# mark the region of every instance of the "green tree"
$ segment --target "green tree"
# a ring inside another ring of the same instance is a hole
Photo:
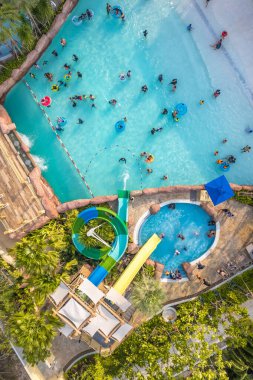
[[[132,286],[131,301],[132,303],[139,311],[147,316],[151,316],[155,314],[161,310],[163,302],[165,301],[165,293],[162,287],[160,282],[144,274],[139,278],[139,280],[134,282]]]
[[[51,312],[43,312],[35,314],[28,314],[24,312],[18,312],[10,317],[5,327],[7,332],[10,336],[14,344],[23,348],[23,353],[26,360],[33,365],[40,361],[44,361],[49,355],[49,348],[53,337],[57,335],[56,329],[62,325],[62,323],[58,318],[53,316]]]
[[[29,24],[26,19],[22,14],[20,17],[20,22],[18,25],[17,30],[17,34],[20,39],[22,43],[22,48],[26,50],[26,51],[30,51],[34,47],[35,41],[35,37]]]
[[[20,15],[17,9],[12,7],[10,4],[6,3],[7,4],[2,4],[2,6],[0,6],[0,43],[2,43],[6,44],[9,49],[15,53],[16,57],[21,51],[16,40],[15,41],[14,35],[17,34],[17,30],[20,24]]]
[[[40,0],[37,4],[33,9],[33,14],[34,16],[43,26],[48,25],[50,24],[52,20],[54,15],[54,11],[50,2],[50,0]]]
[[[29,18],[33,29],[37,37],[38,36],[42,33],[41,32],[38,23],[35,18],[33,14],[33,10],[39,2],[39,0],[8,0],[11,6],[15,9],[22,13],[26,14]]]

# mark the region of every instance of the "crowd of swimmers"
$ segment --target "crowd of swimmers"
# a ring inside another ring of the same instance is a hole
[[[61,87],[68,87],[69,85],[74,71],[76,71],[76,75],[78,79],[82,79],[83,76],[81,72],[74,69],[71,64],[65,63],[63,66],[66,72],[62,79],[57,80],[51,87],[52,91],[56,92],[60,91]],[[96,108],[95,101],[96,97],[92,94],[88,95],[74,95],[68,98],[75,109],[80,101],[89,100],[91,108]],[[232,153],[223,158],[218,158],[215,162],[219,165],[223,165],[224,170],[228,169],[230,164],[236,164],[236,157]],[[106,8],[107,15],[109,15],[113,12],[118,12],[121,19],[124,20],[125,16],[120,7],[118,9],[107,3]],[[217,50],[221,47],[224,40],[228,35],[227,31],[223,30],[219,39],[212,47]],[[89,20],[93,18],[93,12],[89,9],[88,9],[78,17],[78,21]],[[172,92],[177,91],[178,82],[178,78],[174,78],[168,82],[167,82]],[[149,164],[154,161],[154,156],[151,154],[146,152],[142,152],[140,157],[145,157],[145,162]],[[127,72],[119,74],[119,79],[123,81],[131,78],[133,72],[129,69]],[[54,82],[54,74],[48,71],[44,73],[44,77],[50,82]],[[156,128],[154,127],[150,130],[151,136],[163,131],[163,127]],[[174,121],[179,121],[178,112],[175,108],[171,114]],[[247,145],[241,149],[241,153],[249,153],[251,150],[251,146]],[[147,83],[141,86],[140,92],[147,93],[149,89]],[[112,106],[116,106],[118,102],[116,98],[113,98],[107,102]],[[61,37],[60,42],[61,47],[64,48],[67,46],[67,40]],[[213,97],[216,98],[221,95],[221,89],[216,89],[213,93]],[[164,81],[164,74],[160,73],[157,78],[158,82],[163,83]],[[79,58],[76,54],[72,54],[72,61],[75,63],[79,62]],[[169,112],[167,108],[163,108],[160,115],[168,115]],[[37,79],[37,75],[33,72],[28,73],[32,79]],[[52,55],[57,58],[59,54],[55,48],[52,53]],[[153,168],[147,168],[146,171],[148,175],[153,173]],[[120,157],[119,162],[126,163],[126,157]],[[143,35],[146,39],[148,35],[148,30],[143,30]],[[187,31],[192,31],[193,27],[191,23],[187,27]],[[37,70],[41,69],[39,65],[36,63],[32,66]],[[253,130],[253,128],[247,127],[246,132],[250,134]],[[205,102],[202,98],[198,103],[204,106]],[[161,177],[162,180],[167,180],[168,176],[166,174]],[[83,124],[83,119],[79,118],[77,124]],[[47,67],[48,61],[44,60],[42,65]],[[220,153],[217,149],[214,153],[215,157]],[[59,131],[64,129],[58,125]],[[221,142],[225,143],[229,140],[225,139]]]
[[[91,20],[93,16],[93,12],[89,9],[86,9],[86,12],[82,13],[79,17],[78,15],[78,21]]]
[[[183,278],[179,270],[177,269],[175,270],[166,270],[165,273],[166,276],[169,277],[174,280]],[[181,252],[182,251],[188,252],[188,248],[185,242],[181,250],[177,249],[175,249],[174,254],[174,256],[178,256],[182,253]],[[214,238],[216,235],[216,231],[214,228],[210,229],[206,232],[206,236],[209,238]],[[177,239],[180,239],[184,243],[186,239],[183,233],[179,232],[177,235]],[[214,219],[210,219],[207,223],[208,227],[213,227],[217,224],[216,223]],[[176,208],[176,203],[169,203],[167,207],[171,210],[175,210]],[[160,233],[159,235],[160,239],[164,239],[165,237],[165,233]],[[199,231],[193,231],[193,235],[196,236],[200,236]],[[198,265],[198,269],[203,269],[205,266],[199,263]],[[229,210],[226,210],[227,213],[229,213],[234,216]]]

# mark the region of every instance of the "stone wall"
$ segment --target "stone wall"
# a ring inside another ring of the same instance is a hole
[[[171,186],[156,188],[149,188],[142,190],[135,190],[130,193],[130,197],[137,197],[160,194],[176,194],[184,193],[192,191],[199,191],[205,189],[204,185],[185,185],[177,186]],[[69,210],[87,206],[116,201],[119,197],[116,195],[111,195],[109,196],[100,196],[89,199],[81,199],[68,202],[60,204],[57,208],[58,213],[63,213]],[[230,183],[230,185],[234,191],[253,191],[253,186],[249,185],[239,185]],[[214,207],[206,202],[202,202],[202,207],[211,215],[215,217]]]
[[[11,77],[4,82],[0,86],[0,102],[4,101],[6,95],[15,84],[23,78],[23,77],[29,70],[32,65],[37,62],[43,53],[51,43],[53,38],[54,38],[66,20],[69,14],[77,4],[79,0],[66,0],[61,13],[56,16],[52,24],[50,29],[47,34],[43,35],[37,43],[34,50],[29,53],[25,61],[19,68],[12,71]]]
[[[0,105],[0,122],[1,152],[0,158],[3,163],[0,167],[1,177],[1,185],[2,201],[7,205],[1,212],[0,220],[5,228],[5,232],[13,239],[20,238],[25,235],[30,231],[40,227],[49,221],[59,216],[57,209],[60,203],[50,186],[42,176],[40,170],[35,164],[27,146],[22,141],[16,131],[16,127],[4,107]],[[7,135],[11,132],[15,135],[21,146],[18,151]],[[27,168],[24,163],[20,158],[20,151],[33,164]]]

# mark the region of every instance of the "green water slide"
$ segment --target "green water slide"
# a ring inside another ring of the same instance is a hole
[[[125,190],[120,190],[118,193],[118,214],[106,208],[100,207],[95,207],[89,208],[81,212],[76,219],[73,225],[72,232],[73,230],[72,239],[74,244],[80,253],[90,258],[97,260],[102,259],[101,263],[96,268],[89,277],[89,280],[94,283],[94,285],[98,286],[108,274],[113,267],[121,258],[125,252],[128,244],[128,230],[127,225],[128,217],[128,213],[129,191]],[[96,218],[101,219],[111,224],[115,232],[115,240],[111,248],[106,247],[99,249],[85,247],[85,245],[79,242],[79,232],[83,225],[88,223],[91,220]]]

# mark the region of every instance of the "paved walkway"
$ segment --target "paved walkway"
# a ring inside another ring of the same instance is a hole
[[[40,371],[43,375],[46,380],[63,379],[63,370],[69,366],[70,362],[76,357],[81,355],[81,353],[89,352],[91,349],[85,342],[76,340],[70,339],[62,335],[59,335],[54,339],[51,351],[53,356],[47,360],[47,363],[39,363],[38,367]]]

